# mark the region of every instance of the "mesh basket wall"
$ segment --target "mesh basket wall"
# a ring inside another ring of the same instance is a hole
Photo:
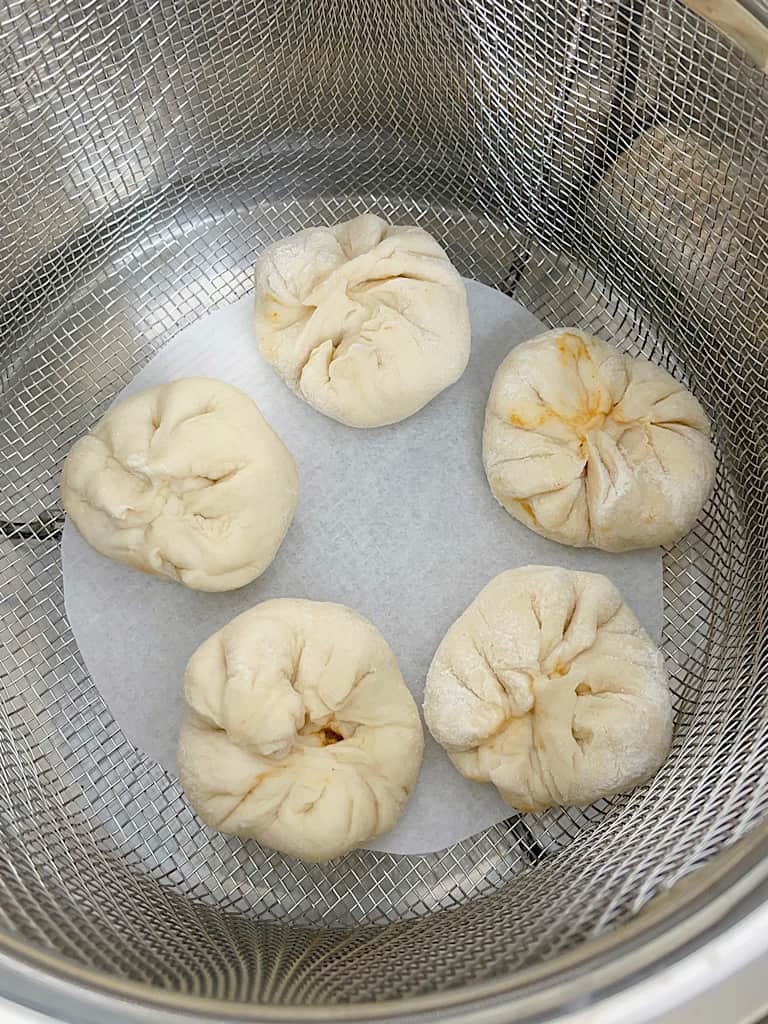
[[[0,28],[0,225],[0,924],[9,931],[111,974],[223,999],[304,1004],[397,998],[495,977],[556,955],[634,914],[649,898],[747,831],[766,812],[768,732],[766,621],[768,354],[767,80],[717,32],[672,0],[275,0],[80,0],[5,0]],[[62,519],[56,480],[66,450],[146,361],[182,327],[249,290],[251,261],[267,242],[312,223],[329,223],[365,210],[424,225],[444,243],[461,272],[513,294],[549,325],[575,324],[652,358],[692,386],[714,420],[718,450],[717,490],[694,532],[664,555],[665,650],[678,715],[672,756],[650,787],[586,810],[511,819],[444,852],[415,858],[356,851],[329,868],[305,866],[202,828],[165,772],[127,744],[88,677],[64,614],[59,546]]]

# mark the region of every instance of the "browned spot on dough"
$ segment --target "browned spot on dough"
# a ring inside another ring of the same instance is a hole
[[[569,415],[562,414],[549,406],[538,407],[529,413],[518,405],[506,415],[507,422],[518,429],[535,430],[559,422],[572,430],[582,439],[593,429],[602,427],[606,417],[611,414],[612,406],[607,412],[600,408],[600,393],[594,394],[590,391],[588,396],[590,400],[586,407]]]
[[[559,353],[564,360],[571,359],[575,360],[584,359],[591,360],[589,352],[582,338],[577,335],[566,332],[561,335],[556,344]]]
[[[577,695],[584,695],[591,694],[592,690],[589,684],[584,681],[577,686],[575,691]]]
[[[507,414],[507,420],[511,425],[522,429],[531,430],[538,428],[545,424],[548,419],[556,418],[555,414],[547,408],[534,408],[527,413],[518,406]]]

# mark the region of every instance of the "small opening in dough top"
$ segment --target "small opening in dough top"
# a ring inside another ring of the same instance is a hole
[[[521,499],[516,499],[518,505],[522,510],[530,519],[534,525],[539,525],[536,515],[529,501]]]
[[[339,733],[330,725],[326,725],[318,731],[322,746],[328,746],[336,743],[342,740],[343,736]]]

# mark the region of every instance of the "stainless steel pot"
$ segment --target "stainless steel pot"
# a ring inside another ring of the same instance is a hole
[[[161,0],[9,0],[0,23],[2,115],[0,285],[0,991],[55,1015],[80,1021],[222,1019],[279,1020],[451,1019],[540,1021],[622,1004],[625,1021],[702,984],[716,950],[763,946],[768,742],[768,375],[767,85],[758,63],[764,38],[757,0],[734,28],[732,4],[718,18],[736,42],[674,0],[319,0],[203,0],[185,4]],[[298,865],[266,850],[207,832],[187,808],[174,781],[125,741],[88,677],[66,619],[62,591],[57,473],[67,449],[137,369],[181,327],[248,291],[252,259],[267,241],[291,230],[369,209],[422,224],[440,236],[463,273],[510,292],[549,324],[579,324],[672,368],[699,395],[713,418],[718,450],[717,490],[694,532],[665,554],[665,648],[677,705],[672,757],[651,786],[624,798],[536,819],[517,817],[439,854],[405,858],[359,850],[329,869]]]

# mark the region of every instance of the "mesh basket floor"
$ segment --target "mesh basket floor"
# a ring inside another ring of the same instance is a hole
[[[620,921],[759,821],[768,803],[765,621],[768,496],[767,248],[766,83],[746,59],[684,8],[665,3],[495,2],[293,3],[53,3],[46,7],[12,0],[1,27],[6,126],[0,170],[5,198],[0,236],[0,823],[0,922],[6,929],[88,966],[181,992],[272,1003],[332,1003],[402,997],[491,978],[552,957]],[[438,854],[407,858],[359,850],[328,868],[305,866],[201,828],[167,774],[126,743],[84,669],[63,609],[57,476],[67,449],[147,360],[182,327],[247,292],[253,258],[267,242],[312,223],[330,223],[364,210],[423,225],[444,243],[461,272],[514,295],[547,324],[576,324],[656,361],[690,384],[714,419],[718,456],[717,490],[693,533],[664,555],[665,640],[677,715],[673,754],[649,788],[585,810],[518,817]]]

